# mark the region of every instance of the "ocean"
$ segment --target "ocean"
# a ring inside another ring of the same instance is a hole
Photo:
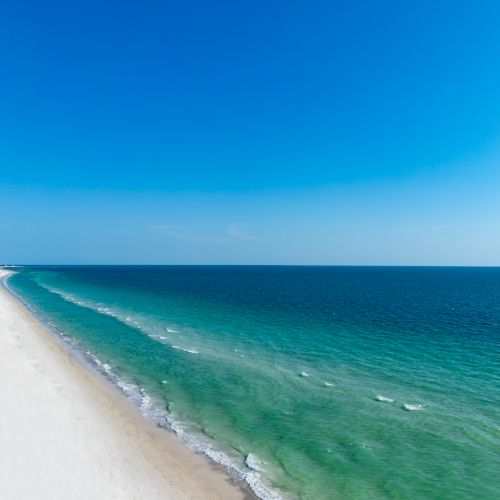
[[[56,334],[110,380],[149,417],[175,431],[186,444],[221,464],[235,477],[246,482],[260,498],[345,499],[500,499],[500,268],[233,266],[51,266],[20,268],[8,281],[8,286]]]

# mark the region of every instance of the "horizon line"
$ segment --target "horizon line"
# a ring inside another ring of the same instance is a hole
[[[249,263],[243,264],[201,263],[194,264],[192,263],[176,263],[164,264],[156,263],[152,264],[138,263],[117,264],[103,263],[87,263],[83,264],[73,263],[68,264],[54,263],[37,264],[32,263],[30,264],[0,264],[0,268],[11,267],[47,267],[51,266],[66,267],[380,267],[403,268],[496,268],[500,268],[500,264],[296,264],[274,264],[270,263],[264,264],[253,264]]]

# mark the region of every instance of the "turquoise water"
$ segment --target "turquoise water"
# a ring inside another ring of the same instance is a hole
[[[344,499],[413,498],[439,499],[500,498],[500,268],[218,267],[174,267],[61,267],[25,268],[8,280],[11,288],[74,347],[79,349],[152,419],[172,427],[189,445],[228,467],[231,473],[246,480],[258,495],[264,498]]]

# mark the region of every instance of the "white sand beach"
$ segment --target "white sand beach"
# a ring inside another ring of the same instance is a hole
[[[248,494],[232,482],[224,472],[184,446],[174,434],[155,428],[96,373],[84,366],[54,337],[4,288],[0,287],[0,470],[0,496],[1,500],[43,499],[232,499],[245,498]],[[0,270],[0,280],[10,271]]]

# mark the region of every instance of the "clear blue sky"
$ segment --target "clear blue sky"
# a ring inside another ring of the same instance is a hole
[[[325,264],[500,264],[500,4],[497,0],[369,1],[140,1],[18,1],[3,2],[0,13],[0,261],[27,263],[286,263]]]

